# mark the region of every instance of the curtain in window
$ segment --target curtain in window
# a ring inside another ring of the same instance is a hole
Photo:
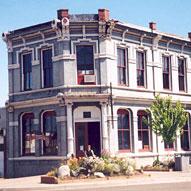
[[[23,54],[23,74],[24,86],[24,90],[30,90],[32,87],[32,54],[30,53],[28,54]]]

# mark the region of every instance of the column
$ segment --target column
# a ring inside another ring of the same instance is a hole
[[[37,136],[42,134],[40,127],[39,120],[39,113],[34,111],[34,115],[33,124],[35,131],[35,133]],[[41,155],[42,153],[42,139],[36,138],[35,141],[35,156],[37,157]]]
[[[63,105],[58,105],[60,106],[58,111],[58,116],[56,118],[57,124],[58,140],[58,155],[61,156],[66,156],[67,154],[67,149],[66,147],[67,143],[66,136],[67,138],[66,134],[67,130],[66,115],[66,107]]]
[[[107,120],[107,108],[106,103],[101,103],[101,109],[102,121],[101,126],[102,124],[102,134],[103,144],[103,148],[104,150],[108,150],[109,149],[108,140],[108,135]]]
[[[73,130],[72,115],[72,103],[67,103],[67,133],[68,149],[68,154],[70,154],[74,153],[74,139]]]
[[[135,108],[132,108],[133,114],[133,137],[132,135],[133,140],[132,141],[134,149],[134,153],[137,154],[139,149],[138,146],[138,122],[137,111],[139,111]]]
[[[181,150],[181,137],[179,137],[182,135],[179,135],[178,137],[177,135],[176,142],[176,150],[177,152],[181,152],[182,148]]]

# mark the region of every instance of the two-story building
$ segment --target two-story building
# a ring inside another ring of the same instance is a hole
[[[163,96],[171,96],[174,101],[179,100],[183,103],[187,111],[191,113],[191,83],[188,79],[191,79],[191,43],[189,38],[184,38],[160,32],[156,28],[156,23],[150,22],[148,28],[121,22],[110,18],[108,9],[99,9],[97,14],[86,14],[72,15],[66,8],[57,11],[57,18],[52,21],[12,31],[2,35],[8,49],[9,91],[9,102],[7,106],[8,120],[6,145],[7,155],[6,177],[14,177],[39,174],[44,173],[61,162],[66,156],[72,153],[79,156],[89,143],[98,156],[104,149],[114,155],[136,158],[137,166],[151,163],[158,155],[161,157],[178,152],[187,152],[191,149],[190,136],[190,116],[181,137],[177,137],[177,141],[168,146],[157,136],[152,132],[150,127],[143,122],[143,118],[150,118],[144,110],[149,107],[155,96],[159,93]]]

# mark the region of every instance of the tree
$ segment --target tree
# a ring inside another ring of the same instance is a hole
[[[165,141],[168,145],[176,140],[176,137],[181,135],[180,134],[182,133],[182,129],[186,122],[188,118],[188,116],[182,104],[178,100],[177,102],[173,104],[171,99],[172,98],[168,97],[163,98],[158,95],[157,95],[154,100],[150,107],[150,110],[147,111],[151,113],[151,124],[150,124],[153,131],[158,135],[162,136],[163,141]]]

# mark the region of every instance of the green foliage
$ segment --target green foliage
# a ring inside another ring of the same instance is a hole
[[[147,112],[151,112],[152,120],[151,118],[151,123],[150,125],[153,131],[158,135],[162,136],[163,141],[164,141],[168,144],[169,144],[175,141],[177,136],[181,134],[183,126],[184,126],[188,118],[186,111],[185,111],[183,106],[178,100],[174,105],[170,97],[163,98],[158,95],[156,97],[155,95],[155,100],[152,104],[149,111]]]

